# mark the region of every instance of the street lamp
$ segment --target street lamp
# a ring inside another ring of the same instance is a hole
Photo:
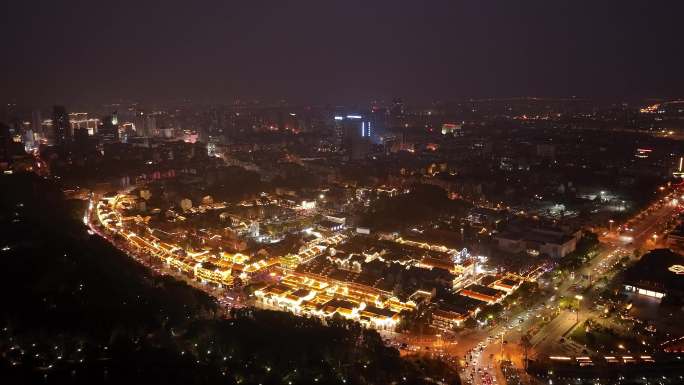
[[[578,306],[577,311],[576,322],[579,323],[579,318],[581,303],[582,298],[583,300],[583,296],[581,295],[576,295],[575,298],[576,299],[578,300]]]
[[[612,226],[614,222],[615,221],[611,219],[607,222],[609,222],[609,232],[612,232]]]
[[[502,331],[501,335],[501,339],[500,356],[500,362],[503,362],[504,352],[503,353],[504,338],[504,334]]]

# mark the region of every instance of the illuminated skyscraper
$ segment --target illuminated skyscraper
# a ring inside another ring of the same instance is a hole
[[[351,114],[343,116],[335,116],[335,133],[338,149],[346,153],[350,159],[360,159],[364,157],[369,153],[374,127],[372,122],[360,115]]]
[[[63,145],[68,144],[71,140],[71,128],[68,114],[65,107],[56,104],[53,108],[53,119],[52,124],[53,138],[55,145]]]
[[[139,111],[136,115],[134,122],[135,126],[136,132],[138,136],[149,137],[153,136],[157,128],[156,123],[156,119],[155,115],[141,111]]]
[[[677,163],[674,171],[673,174],[674,177],[684,178],[684,157],[680,156],[677,160]]]
[[[33,111],[32,112],[32,116],[31,127],[35,135],[43,135],[42,124],[43,124],[40,110],[35,110]]]
[[[108,143],[119,142],[118,118],[116,112],[111,115],[103,118],[98,129],[98,133],[100,136],[103,142]]]

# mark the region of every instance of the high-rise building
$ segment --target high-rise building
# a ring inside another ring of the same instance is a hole
[[[153,136],[157,128],[156,118],[154,114],[139,111],[136,116],[134,120],[135,130],[138,136],[149,137]]]
[[[137,111],[133,121],[137,135],[145,137],[148,136],[146,132],[145,122],[146,116],[145,112],[141,111]]]
[[[15,156],[20,156],[25,153],[21,140],[17,140],[17,132],[9,126],[0,122],[0,169],[7,169]]]
[[[1,166],[0,168],[5,169],[9,163],[11,155],[10,147],[11,145],[11,138],[10,127],[0,122],[0,162]]]
[[[683,178],[684,180],[684,156],[681,156],[677,158],[675,168],[674,166],[673,176],[676,178]]]
[[[73,140],[74,146],[74,151],[87,152],[89,149],[91,141],[89,133],[88,128],[84,127],[75,127],[74,130]]]
[[[392,104],[390,108],[390,114],[394,116],[395,117],[402,117],[405,113],[405,108],[403,100],[400,98],[395,98],[392,100]]]
[[[102,118],[100,125],[98,129],[98,133],[104,143],[111,143],[119,141],[119,136],[118,117],[115,111],[112,115]]]
[[[371,138],[374,132],[374,126],[372,122],[361,115],[350,114],[345,116],[334,116],[335,124],[336,147],[340,150],[346,152],[350,159],[360,159],[364,157],[369,153],[371,145]]]
[[[7,124],[10,124],[18,120],[17,113],[17,107],[16,103],[8,103],[0,108],[0,122],[3,122]]]
[[[98,119],[89,118],[88,113],[69,113],[70,123],[71,129],[74,137],[76,136],[76,132],[82,130],[83,128],[88,135],[94,135],[97,131],[99,123]]]
[[[55,144],[60,145],[64,145],[69,143],[71,139],[71,128],[68,114],[65,107],[56,104],[53,108],[53,117],[52,126],[53,134],[52,136]]]
[[[387,121],[386,123],[387,127],[403,127],[406,123],[406,116],[407,112],[403,100],[400,98],[394,98],[387,112]]]
[[[36,110],[32,111],[32,117],[31,124],[34,134],[39,135],[44,135],[43,129],[43,123],[40,110]]]
[[[21,141],[24,145],[25,149],[29,150],[35,148],[36,143],[35,140],[36,138],[30,122],[25,122],[22,124],[21,135]]]

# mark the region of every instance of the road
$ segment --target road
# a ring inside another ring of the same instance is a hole
[[[468,338],[459,341],[458,348],[453,350],[453,354],[463,353],[468,358],[468,352],[474,352],[466,370],[462,372],[462,382],[476,385],[505,384],[505,379],[499,365],[501,359],[510,360],[518,368],[523,368],[524,354],[521,339],[524,331],[537,329],[542,322],[542,318],[538,316],[544,307],[554,308],[559,298],[578,298],[579,306],[579,315],[573,311],[562,311],[531,338],[529,356],[540,354],[571,356],[585,355],[590,352],[584,347],[565,337],[578,325],[588,318],[597,316],[594,305],[598,291],[592,289],[598,278],[612,274],[618,261],[625,256],[631,256],[634,250],[650,249],[662,246],[663,234],[659,233],[663,224],[681,208],[671,203],[671,199],[680,197],[682,190],[681,185],[645,210],[635,216],[627,222],[629,229],[622,238],[617,231],[601,237],[601,248],[598,255],[571,274],[572,279],[567,279],[560,283],[551,298],[541,298],[532,308],[479,336],[479,339]],[[576,289],[578,284],[582,287],[582,295]]]

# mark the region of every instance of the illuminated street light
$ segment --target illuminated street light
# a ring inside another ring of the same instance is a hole
[[[576,320],[577,324],[579,322],[579,318],[580,312],[581,302],[583,298],[583,296],[581,295],[576,295],[575,298],[576,299],[578,300],[578,304]]]

